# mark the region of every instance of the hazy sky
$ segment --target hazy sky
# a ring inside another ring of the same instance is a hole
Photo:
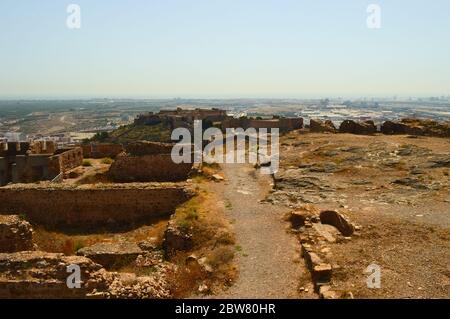
[[[340,0],[74,0],[70,1],[54,0],[0,0],[0,97],[248,97],[295,97],[407,95],[450,95],[450,0]],[[81,30],[71,30],[66,27],[67,7],[71,2],[81,6]],[[381,29],[368,29],[366,23],[367,7],[371,2],[381,5]]]

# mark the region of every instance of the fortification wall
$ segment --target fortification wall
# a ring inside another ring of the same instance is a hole
[[[170,154],[155,154],[153,155],[131,156],[119,156],[110,167],[109,174],[112,179],[117,182],[138,182],[169,181],[173,182],[186,180],[192,168],[192,163],[183,163],[177,164],[173,162]]]
[[[17,185],[0,188],[1,214],[9,214],[18,213],[25,214],[29,221],[50,227],[71,227],[102,226],[114,224],[129,224],[147,219],[151,217],[164,216],[172,214],[177,206],[191,197],[193,193],[184,183],[132,184],[98,184],[90,187],[47,184],[41,185],[15,184]]]
[[[57,151],[57,147],[54,141],[34,141],[30,146],[30,150],[31,154],[53,154]]]
[[[170,154],[174,145],[175,144],[167,143],[154,142],[144,141],[140,141],[138,142],[131,143],[126,146],[126,153],[135,156],[149,155],[160,154]]]
[[[102,143],[94,143],[92,144],[84,144],[80,146],[83,152],[83,156],[86,158],[115,158],[116,156],[124,151],[122,144]]]
[[[269,119],[253,119],[241,118],[237,119],[233,118],[228,118],[222,122],[222,129],[224,130],[227,128],[235,128],[240,127],[245,129],[250,128],[260,129],[261,128],[278,128],[282,131],[288,131],[303,128],[303,118],[291,118]]]
[[[14,156],[19,155],[26,155],[26,154],[30,147],[30,143],[26,142],[8,142],[6,143],[1,143],[0,146],[0,157]]]
[[[52,155],[51,162],[56,160],[53,158],[57,158],[58,165],[49,165],[55,172],[59,170],[58,174],[63,173],[78,166],[82,165],[83,159],[83,152],[81,147],[74,147],[76,148],[58,150],[58,151],[53,157]],[[52,164],[56,164],[54,161]]]

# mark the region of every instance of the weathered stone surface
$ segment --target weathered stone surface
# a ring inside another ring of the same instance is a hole
[[[192,197],[195,193],[186,183],[168,183],[98,184],[86,186],[78,186],[42,183],[38,185],[18,184],[0,188],[1,214],[13,213],[19,211],[25,214],[30,221],[37,224],[43,224],[49,227],[87,227],[103,226],[107,224],[120,226],[138,222],[152,217],[167,216],[173,213],[177,206]]]
[[[38,251],[23,251],[25,252],[7,253],[0,253],[0,298],[83,298],[87,293],[93,289],[102,287],[107,285],[103,281],[93,280],[92,274],[101,269],[100,265],[96,264],[87,258],[79,256],[65,256],[62,254],[49,253]],[[67,271],[68,265],[79,265],[81,272],[81,288],[73,289],[69,289],[67,285],[67,278],[72,273]]]
[[[166,279],[167,273],[170,269],[170,267],[165,266],[157,268],[153,276],[137,276],[132,273],[111,273],[105,272],[104,274],[109,284],[108,289],[92,294],[91,297],[115,299],[167,299],[171,297],[169,286]]]
[[[373,121],[357,122],[350,120],[346,120],[341,123],[339,130],[342,133],[349,133],[354,134],[367,135],[374,134],[376,131],[376,126],[375,126]]]
[[[354,233],[354,228],[352,224],[341,214],[335,211],[328,210],[326,211],[322,211],[320,214],[320,220],[322,224],[326,224],[331,225],[335,227],[340,231],[342,235],[346,236],[350,236]]]
[[[172,149],[175,144],[169,143],[165,143],[145,141],[139,141],[137,142],[130,143],[125,147],[127,153],[134,156],[152,155],[159,154],[171,154]]]
[[[163,182],[168,181],[173,182],[186,180],[191,172],[193,164],[191,163],[175,163],[172,159],[170,154],[157,154],[137,156],[122,154],[117,157],[113,164],[112,164],[108,173],[111,179],[117,182]]]
[[[8,254],[0,253],[0,298],[123,298],[170,298],[171,294],[167,280],[167,273],[174,270],[167,264],[155,266],[153,276],[138,276],[132,274],[109,272],[88,258],[81,256],[66,256],[62,254],[49,253],[38,251],[28,251]],[[73,273],[66,270],[69,265],[79,265],[81,272],[81,287],[70,289],[67,285],[67,277]]]
[[[83,154],[85,158],[114,158],[118,155],[124,151],[122,144],[102,143],[92,143],[90,144],[85,144],[81,145],[83,150]]]
[[[138,243],[139,248],[144,251],[152,251],[156,249],[157,248],[156,239],[157,238],[149,239],[151,240],[146,240]]]
[[[311,273],[314,282],[317,283],[319,282],[322,283],[331,281],[332,269],[331,265],[323,261],[323,260],[318,254],[314,252],[308,244],[302,244],[302,254],[306,262],[307,266]]]
[[[319,287],[319,295],[321,299],[338,299],[339,297],[337,293],[334,291],[330,289],[332,288],[328,285],[324,285]]]
[[[336,242],[336,239],[339,234],[339,230],[333,226],[319,223],[315,223],[314,222],[313,227],[316,231],[318,235],[324,238],[329,242],[332,243]]]
[[[224,179],[221,175],[217,174],[215,174],[211,176],[213,180],[219,182],[224,180]]]
[[[0,215],[0,252],[15,252],[29,250],[33,250],[34,246],[32,240],[33,230],[31,226],[27,221],[23,220],[17,215]]]
[[[84,256],[90,258],[90,259],[108,269],[116,269],[131,263],[137,259],[138,255],[142,254],[142,250],[136,244],[132,243],[127,243],[100,243],[87,247],[78,250],[77,255]]]
[[[381,132],[384,134],[406,134],[416,136],[423,136],[421,135],[431,136],[446,137],[450,136],[450,124],[447,122],[439,122],[432,120],[424,119],[406,118],[399,121],[385,121],[381,127]]]
[[[166,255],[170,255],[178,251],[184,251],[189,250],[192,246],[192,236],[188,231],[182,230],[177,226],[173,220],[170,220],[167,228],[164,235],[163,247]]]
[[[289,213],[288,218],[288,219],[291,224],[292,228],[297,229],[304,226],[306,222],[311,220],[318,216],[319,211],[314,207],[311,205],[305,205]]]
[[[333,122],[329,120],[323,121],[316,119],[317,120],[311,119],[310,122],[310,132],[329,132],[334,133],[336,132],[336,128],[333,123]]]
[[[390,135],[395,134],[406,134],[407,125],[406,124],[392,121],[387,121],[383,123],[381,127],[381,132],[384,134]]]

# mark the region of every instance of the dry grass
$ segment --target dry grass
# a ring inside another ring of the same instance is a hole
[[[169,260],[177,265],[177,271],[173,273],[170,279],[174,298],[181,298],[190,296],[193,292],[197,291],[200,284],[206,284],[211,291],[220,290],[224,286],[228,286],[236,279],[236,268],[233,263],[235,239],[228,223],[222,215],[224,207],[220,207],[214,194],[209,193],[205,190],[208,184],[203,182],[200,186],[200,190],[198,195],[180,207],[176,212],[174,216],[175,223],[184,231],[188,231],[192,235],[193,245],[192,250],[185,252],[179,252]],[[198,258],[206,257],[207,262],[212,268],[212,272],[207,272],[202,267],[189,265],[186,262],[186,258],[191,255],[195,255]]]
[[[150,225],[145,225],[129,231],[117,233],[99,230],[97,233],[75,234],[68,234],[61,231],[50,231],[38,226],[34,226],[35,231],[33,235],[33,239],[39,249],[48,252],[63,253],[67,255],[74,255],[78,249],[102,242],[117,242],[123,240],[137,243],[153,237],[156,244],[161,244],[162,242],[167,223],[167,219],[163,219],[161,220],[156,220]]]

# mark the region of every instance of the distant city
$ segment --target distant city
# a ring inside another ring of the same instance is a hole
[[[6,100],[0,101],[0,141],[18,142],[23,141],[46,140],[54,141],[59,147],[64,147],[74,145],[85,139],[90,138],[99,132],[110,132],[124,125],[132,123],[139,114],[179,108],[185,109],[204,108],[219,108],[225,110],[227,114],[237,118],[244,116],[255,117],[271,117],[275,115],[286,117],[302,117],[306,126],[310,119],[330,120],[338,126],[344,119],[363,120],[372,120],[377,124],[387,120],[393,120],[403,118],[423,118],[441,121],[450,121],[450,96],[423,98],[364,98],[351,100],[341,98],[307,99],[180,99],[115,99],[67,100]]]

